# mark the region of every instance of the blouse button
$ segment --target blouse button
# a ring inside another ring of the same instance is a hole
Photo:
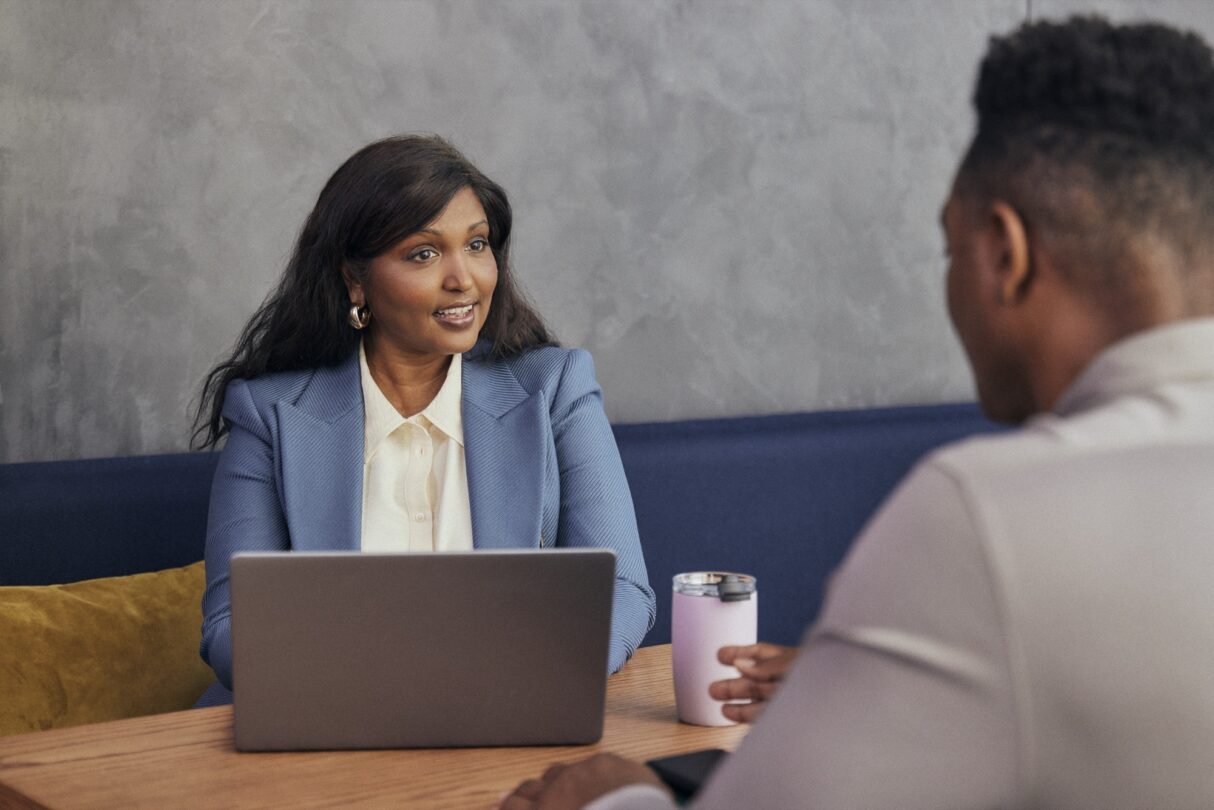
[[[414,516],[415,521],[421,522],[425,520],[425,512],[417,512]]]

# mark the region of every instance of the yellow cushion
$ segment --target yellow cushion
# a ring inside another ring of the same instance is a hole
[[[199,657],[201,595],[206,581],[202,561],[189,566],[130,576],[88,580],[64,585],[0,587],[0,735],[52,728],[190,708],[214,679],[212,672]]]

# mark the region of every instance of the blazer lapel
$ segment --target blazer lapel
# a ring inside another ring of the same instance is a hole
[[[474,543],[475,548],[503,548],[534,547],[540,544],[541,516],[541,490],[548,443],[545,439],[547,411],[542,397],[527,393],[504,364],[487,362],[475,350],[465,355],[463,365],[463,396],[461,406],[464,424],[465,455]]]
[[[285,511],[293,549],[297,550],[358,549],[361,543],[361,511],[364,443],[362,396],[357,352],[338,366],[318,369],[296,402],[280,402],[277,407],[279,423],[279,444]]]

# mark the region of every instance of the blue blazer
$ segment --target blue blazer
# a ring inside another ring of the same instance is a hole
[[[489,361],[484,341],[463,357],[462,412],[474,548],[609,547],[617,558],[609,668],[614,672],[630,658],[655,619],[655,599],[648,582],[631,497],[588,352],[550,347],[537,348],[506,360]],[[214,478],[208,517],[201,653],[226,688],[231,688],[229,560],[236,551],[359,549],[361,540],[364,422],[358,356],[356,352],[340,365],[234,381],[227,387],[222,415],[230,430]]]

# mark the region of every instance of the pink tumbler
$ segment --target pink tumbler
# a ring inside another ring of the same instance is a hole
[[[757,637],[757,595],[755,578],[747,575],[719,572],[695,572],[676,575],[673,580],[672,617],[672,666],[678,717],[682,722],[707,726],[725,726],[735,724],[721,713],[722,702],[712,699],[708,693],[708,685],[714,681],[738,676],[737,669],[718,663],[717,652],[721,646],[755,644]]]

